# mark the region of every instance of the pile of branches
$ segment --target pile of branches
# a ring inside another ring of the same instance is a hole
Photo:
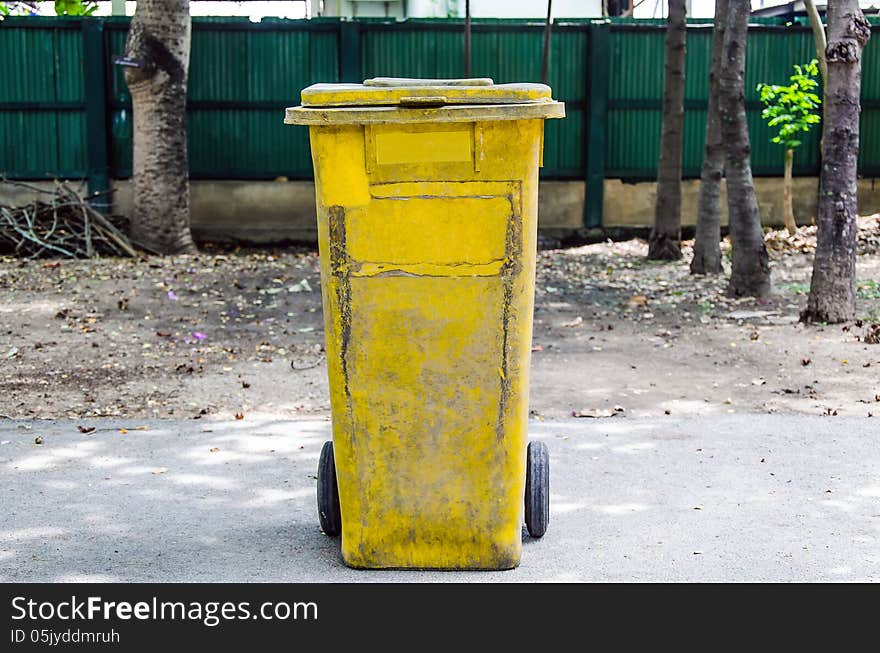
[[[27,204],[16,206],[0,206],[0,252],[9,253],[25,258],[57,257],[78,258],[93,258],[99,256],[125,256],[134,257],[138,255],[128,238],[102,214],[96,210],[65,182],[56,181],[51,190],[19,182],[3,180],[3,184],[21,187],[36,193],[38,198]]]

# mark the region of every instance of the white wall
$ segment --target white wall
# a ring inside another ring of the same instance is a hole
[[[324,0],[324,10],[322,15],[327,16],[372,17],[404,18],[404,0],[374,1],[332,0]]]
[[[471,16],[477,18],[546,18],[546,0],[471,0]],[[601,17],[602,0],[553,0],[553,17]],[[408,15],[412,17],[423,16],[445,16],[447,12],[439,13],[416,13],[450,5],[457,6],[457,15],[462,18],[465,13],[465,0],[410,0],[409,4]]]
[[[407,0],[407,16],[416,18],[457,16],[464,17],[464,4],[459,2],[459,0]],[[459,4],[461,4],[461,8],[459,10]]]

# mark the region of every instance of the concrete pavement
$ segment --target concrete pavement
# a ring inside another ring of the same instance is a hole
[[[341,562],[337,542],[319,533],[315,504],[315,469],[321,444],[329,437],[329,422],[247,418],[240,421],[93,421],[94,433],[79,433],[76,422],[0,421],[0,581],[277,581],[282,582],[467,581],[867,581],[880,579],[880,423],[879,419],[769,415],[729,415],[693,418],[617,418],[530,423],[530,436],[547,442],[551,455],[551,523],[542,541],[525,540],[521,567],[509,572],[366,572],[347,569]]]

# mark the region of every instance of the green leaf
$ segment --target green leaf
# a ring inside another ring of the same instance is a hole
[[[781,124],[789,124],[792,120],[792,116],[789,114],[783,114],[775,117],[768,122],[768,126],[772,127]]]
[[[794,149],[801,144],[800,140],[793,138],[797,134],[809,132],[811,126],[821,121],[818,111],[821,105],[821,98],[813,91],[818,88],[818,65],[815,59],[807,64],[797,64],[793,66],[794,73],[790,76],[788,85],[772,85],[760,82],[756,87],[764,107],[761,116],[770,128],[778,128],[776,135],[771,138],[772,142]]]
[[[55,11],[57,15],[81,16],[89,16],[94,14],[98,8],[97,2],[93,0],[55,0],[54,5]]]

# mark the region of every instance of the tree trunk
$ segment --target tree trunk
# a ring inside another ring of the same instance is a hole
[[[134,127],[133,138],[133,213],[131,223],[131,238],[146,248],[164,254],[195,251],[190,229],[189,192],[186,127],[186,94],[190,45],[191,24],[188,0],[139,0],[127,37],[125,78],[132,97]]]
[[[712,45],[712,58],[709,79],[709,92],[705,138],[705,149],[701,172],[701,178],[698,201],[694,253],[690,268],[691,274],[718,274],[723,271],[720,247],[720,209],[721,185],[724,168],[724,153],[718,109],[719,80],[722,58],[722,52],[728,7],[728,0],[716,0]]]
[[[686,21],[685,0],[669,0],[669,8],[665,44],[665,75],[662,114],[662,124],[654,225],[650,238],[648,258],[658,260],[676,260],[681,258],[681,177],[684,110],[683,106],[685,77],[686,37]]]
[[[826,44],[826,37],[824,28],[818,11],[813,0],[805,0],[805,5],[813,35],[818,64],[820,70],[823,83],[827,83],[827,65],[825,56]]]
[[[733,297],[747,296],[766,297],[771,291],[769,263],[762,230],[750,163],[750,143],[745,109],[744,86],[745,56],[750,3],[735,1],[729,3],[728,17],[724,38],[721,73],[719,81],[719,111],[722,139],[725,145],[725,171],[728,194],[728,208],[733,260],[728,292]]]
[[[824,108],[823,163],[820,180],[822,191],[817,212],[817,246],[807,307],[801,316],[803,321],[836,323],[852,320],[855,315],[855,275],[857,218],[857,161],[858,157],[861,71],[862,51],[870,36],[870,27],[861,11],[857,0],[838,0],[829,2],[826,16],[828,39],[826,58],[828,68]]]
[[[784,224],[790,235],[795,235],[797,228],[793,212],[792,197],[792,172],[794,151],[791,149],[786,149],[784,163],[783,211],[783,218]]]

